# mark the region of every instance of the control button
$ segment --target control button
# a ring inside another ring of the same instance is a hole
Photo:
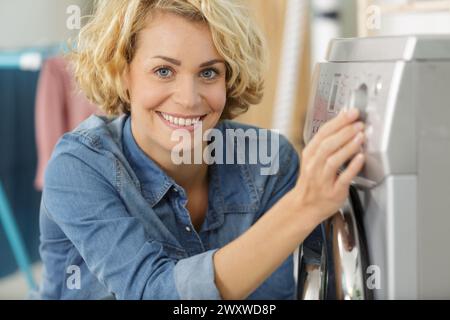
[[[187,232],[191,232],[191,228],[188,226],[187,225],[185,229]]]
[[[350,96],[350,100],[349,104],[350,108],[356,108],[360,110],[360,119],[364,121],[366,120],[366,110],[368,103],[368,89],[366,84],[361,84],[357,89],[352,91]]]
[[[375,84],[374,89],[374,94],[377,95],[379,94],[382,89],[383,85],[382,82],[381,77],[378,77]]]

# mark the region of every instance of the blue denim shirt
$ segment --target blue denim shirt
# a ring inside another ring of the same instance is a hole
[[[44,265],[43,280],[40,293],[43,299],[100,299],[112,296],[117,299],[221,299],[214,280],[213,254],[220,248],[237,238],[253,225],[279,199],[295,185],[299,168],[298,154],[284,137],[279,136],[279,169],[276,175],[260,175],[260,164],[211,164],[208,169],[209,189],[208,207],[205,220],[199,232],[195,231],[186,207],[186,192],[141,150],[132,136],[129,116],[123,116],[113,119],[92,116],[72,132],[63,136],[56,147],[46,172],[40,215],[41,241],[40,252]],[[291,299],[295,297],[295,285],[292,254],[277,270],[250,295],[248,299]],[[220,130],[253,128],[231,121],[221,121],[216,127]]]

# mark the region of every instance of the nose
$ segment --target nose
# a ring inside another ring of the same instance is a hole
[[[201,101],[201,97],[196,84],[195,80],[190,77],[186,77],[179,80],[177,84],[176,90],[174,96],[174,102],[186,108],[192,109],[199,105]]]

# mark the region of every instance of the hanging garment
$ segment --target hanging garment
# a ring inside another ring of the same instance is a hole
[[[63,57],[54,57],[47,60],[44,65],[41,72],[38,84],[35,109],[36,133],[36,138],[38,157],[38,163],[35,181],[35,186],[38,190],[42,190],[44,182],[44,175],[45,169],[50,158],[54,147],[61,136],[65,133],[74,129],[84,120],[94,113],[99,113],[94,105],[90,103],[84,95],[78,88],[74,80],[73,75],[67,62]]]

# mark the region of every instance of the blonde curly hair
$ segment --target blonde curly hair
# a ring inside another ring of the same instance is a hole
[[[122,76],[135,56],[138,35],[155,12],[162,11],[174,13],[195,22],[206,22],[210,29],[215,47],[226,62],[227,76],[226,74],[227,100],[222,118],[231,119],[247,111],[250,105],[259,103],[262,99],[264,86],[263,74],[266,69],[266,52],[265,41],[259,30],[250,18],[249,10],[236,0],[97,0],[95,12],[91,20],[82,28],[69,58],[73,65],[75,77],[81,89],[89,99],[108,115],[114,116],[130,112],[130,101],[129,96],[122,82]]]

